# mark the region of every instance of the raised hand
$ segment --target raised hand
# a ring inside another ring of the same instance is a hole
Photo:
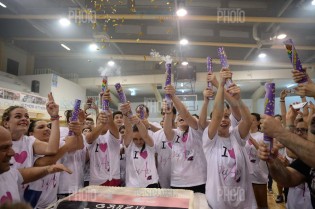
[[[297,83],[301,80],[306,76],[308,77],[308,82],[311,82],[311,80],[306,72],[306,68],[303,68],[303,72],[301,72],[297,70],[293,70],[291,71],[293,80]]]
[[[69,130],[73,132],[75,136],[77,136],[81,135],[82,129],[82,125],[80,124],[83,124],[77,121],[73,121],[68,124]]]
[[[285,98],[287,95],[287,90],[285,89],[281,91],[280,96],[280,100],[285,100]]]
[[[284,127],[283,129],[281,121],[275,119],[274,117],[266,115],[262,115],[261,118],[260,123],[261,121],[261,131],[270,137],[276,138],[274,136],[283,131],[284,131]]]
[[[295,93],[300,96],[302,96],[315,97],[315,84],[311,82],[307,82],[309,83],[299,84],[295,89]]]
[[[132,115],[134,116],[130,117],[130,122],[135,125],[140,123],[141,122],[140,117],[139,119],[136,115]]]
[[[216,87],[218,87],[219,83],[214,73],[208,73],[207,76],[207,82],[211,82],[212,85]]]
[[[270,163],[272,163],[275,158],[277,158],[278,154],[278,147],[276,146],[272,148],[271,153],[269,150],[267,145],[262,142],[260,144],[259,142],[259,147],[257,153],[257,155],[261,160],[266,161]]]
[[[170,85],[168,85],[164,87],[165,93],[165,94],[169,94],[171,97],[176,94],[176,90],[175,90],[174,86]]]
[[[48,100],[46,105],[46,109],[49,115],[52,116],[57,116],[59,113],[59,105],[55,103],[54,98],[51,92],[48,95]]]
[[[170,107],[169,109],[167,103],[164,99],[163,101],[163,107],[162,105],[163,109],[163,110],[165,114],[169,114],[172,113],[173,109],[173,104],[172,102]]]
[[[123,115],[127,116],[128,114],[131,110],[130,102],[128,101],[129,102],[120,105],[120,110],[123,114]]]
[[[223,83],[221,82],[225,83],[226,81],[226,79],[232,78],[232,74],[230,70],[226,68],[227,69],[223,68],[222,68],[220,72],[220,83]]]
[[[227,91],[234,99],[239,100],[241,98],[240,95],[240,87],[238,86],[234,83],[227,89]]]
[[[110,91],[108,88],[102,95],[102,100],[106,100],[111,101]]]
[[[204,100],[209,100],[209,98],[214,96],[214,93],[212,89],[210,89],[206,88],[203,92],[203,96]]]

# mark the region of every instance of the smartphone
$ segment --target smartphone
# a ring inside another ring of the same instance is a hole
[[[301,103],[300,103],[292,105],[293,108],[297,110],[303,108],[306,104],[307,106],[307,102],[303,102]]]

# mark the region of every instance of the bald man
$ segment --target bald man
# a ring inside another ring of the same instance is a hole
[[[42,167],[35,167],[20,169],[18,170],[10,167],[10,161],[11,157],[15,154],[14,150],[12,148],[12,140],[11,135],[8,130],[1,126],[0,127],[0,186],[1,184],[0,191],[0,205],[7,202],[20,201],[21,199],[18,189],[18,185],[31,182],[39,179],[49,174],[64,171],[71,173],[71,171],[67,168],[61,164],[54,165]]]

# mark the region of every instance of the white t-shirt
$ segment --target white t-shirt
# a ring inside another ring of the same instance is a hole
[[[60,160],[60,162],[70,169],[72,171],[72,175],[66,172],[61,172],[60,174],[59,181],[58,194],[66,194],[75,192],[81,188],[83,187],[84,177],[84,166],[86,161],[86,157],[87,149],[85,146],[83,149],[68,153],[65,154]],[[64,143],[64,139],[61,139],[60,145],[63,146],[65,142]]]
[[[125,186],[126,176],[126,157],[125,153],[121,154],[120,155],[120,175],[121,185],[122,187]],[[124,148],[123,147],[122,143],[121,145],[120,143],[120,149]]]
[[[33,165],[34,160],[33,145],[36,139],[33,137],[28,136],[24,135],[25,136],[22,136],[20,140],[16,141],[12,141],[13,144],[12,147],[15,152],[15,154],[10,160],[10,164],[12,164],[11,168],[15,168],[15,169],[32,167]],[[21,198],[22,200],[23,198],[25,188],[30,184],[23,184],[19,185],[19,190]]]
[[[158,183],[159,178],[158,177],[155,161],[155,151],[154,146],[152,147],[145,145],[145,149],[140,153],[142,148],[138,148],[132,140],[128,147],[124,147],[126,156],[126,187],[137,187],[146,188],[148,185]]]
[[[104,135],[100,135],[88,148],[90,156],[90,185],[100,185],[104,183],[109,180],[116,179],[120,179],[120,140],[116,138],[108,131]]]
[[[191,187],[201,185],[206,183],[206,160],[205,156],[203,152],[202,143],[202,135],[203,131],[199,126],[197,131],[189,126],[188,134],[182,135],[185,133],[179,129],[173,130],[175,131],[175,135],[173,140],[171,166],[172,166],[171,177],[171,186],[176,187]]]
[[[207,200],[211,208],[220,209],[226,208],[249,209],[256,209],[257,207],[251,181],[249,181],[250,175],[249,169],[249,164],[244,147],[249,135],[242,140],[237,127],[230,132],[230,136],[227,138],[220,137],[217,133],[212,140],[209,139],[208,134],[208,128],[205,129],[203,136],[204,151],[207,159],[207,175],[206,194]]]
[[[0,205],[4,204],[6,202],[12,202],[14,201],[18,202],[21,200],[19,190],[18,191],[19,185],[21,185],[23,181],[23,178],[18,170],[14,168],[10,168],[10,170],[1,174],[0,175]]]
[[[51,204],[57,201],[57,194],[59,183],[59,178],[60,174],[59,172],[57,173],[51,174],[33,182],[29,183],[29,188],[27,188],[24,192],[30,194],[30,197],[32,197],[32,200],[29,200],[35,208],[40,209],[44,209],[48,207]],[[44,157],[40,155],[36,155],[34,161],[35,162],[38,158],[42,157]]]
[[[171,170],[172,148],[173,142],[167,140],[163,129],[159,130],[159,131],[155,132],[152,138],[154,139],[155,148],[157,155],[157,169],[159,177],[159,182],[162,188],[170,188],[171,182]]]
[[[250,166],[251,165],[253,172],[253,174],[251,174],[251,179],[252,183],[259,184],[267,184],[268,180],[268,168],[266,162],[261,160],[260,159],[257,155],[257,150],[250,140],[247,140],[245,147],[247,153],[249,158],[250,163],[251,162]],[[251,137],[257,141],[257,143],[263,142],[263,140],[264,134],[260,132],[255,132],[257,133],[250,133]]]
[[[311,202],[311,195],[307,183],[303,183],[295,187],[290,187],[288,191],[287,201],[286,206],[287,209],[313,209]]]

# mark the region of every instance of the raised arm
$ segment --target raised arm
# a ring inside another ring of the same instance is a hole
[[[208,114],[207,109],[208,111],[208,106],[210,101],[209,98],[210,97],[214,96],[213,91],[210,89],[206,88],[203,92],[203,104],[200,112],[199,123],[200,127],[203,129],[205,129],[208,125],[207,118]]]
[[[198,129],[198,123],[197,119],[194,118],[189,112],[185,106],[181,101],[176,95],[176,91],[172,85],[169,85],[165,86],[165,94],[167,94],[171,95],[171,98],[175,107],[180,115],[186,122],[189,126],[190,127],[196,130]]]
[[[286,108],[285,99],[287,95],[287,93],[285,89],[281,91],[280,96],[280,104],[281,114],[282,118],[286,118]],[[283,123],[285,127],[286,125],[286,120],[283,120]]]
[[[129,120],[127,114],[131,109],[129,101],[128,103],[122,104],[120,106],[120,110],[123,114],[123,117],[125,129],[124,144],[127,148],[128,147],[132,140],[132,135],[133,131],[132,129],[132,125]]]
[[[117,139],[119,139],[119,132],[118,128],[115,124],[113,120],[113,116],[111,111],[109,109],[107,114],[106,112],[107,122],[108,129],[113,136]],[[102,96],[102,100],[106,100],[111,101],[110,91],[111,90],[107,89]]]
[[[175,135],[175,131],[173,129],[173,110],[172,112],[173,107],[172,104],[170,108],[167,108],[167,105],[165,101],[163,103],[163,110],[165,114],[164,119],[164,123],[163,128],[166,138],[168,141],[172,141]]]
[[[86,138],[85,138],[87,143],[90,144],[91,144],[98,138],[101,133],[106,131],[106,126],[105,126],[107,118],[104,112],[101,112],[97,117],[97,121],[96,125],[92,130],[91,132],[87,133]]]
[[[139,118],[135,115],[133,115],[130,119],[131,123],[137,126],[137,127],[139,131],[140,135],[145,142],[148,146],[152,147],[154,146],[154,142],[153,140],[148,133],[148,131],[145,126],[140,119],[141,118]]]
[[[67,172],[70,174],[73,172],[70,170],[62,164],[56,164],[54,165],[47,166],[41,167],[34,167],[19,169],[19,171],[21,174],[23,178],[23,184],[35,181],[39,179],[44,177],[44,176],[58,172],[66,171]]]
[[[227,74],[226,73],[224,70],[221,70],[220,74],[220,80],[218,86],[218,88],[214,102],[213,110],[212,113],[212,117],[211,121],[208,126],[208,136],[210,140],[212,140],[216,134],[220,125],[222,119],[224,114],[224,87],[226,78],[223,77],[223,73]]]
[[[60,135],[59,118],[59,105],[55,103],[52,93],[48,93],[48,101],[46,105],[46,109],[51,118],[51,125],[52,123],[51,130],[51,134],[48,143],[42,142],[38,140],[36,140],[33,146],[35,155],[36,154],[43,155],[53,155],[57,153],[59,148]]]
[[[228,92],[232,94],[238,108],[241,114],[241,120],[238,127],[240,135],[242,139],[246,137],[248,135],[252,122],[251,115],[249,110],[247,106],[245,105],[240,96],[240,88],[235,84],[233,84],[229,87]]]
[[[275,138],[282,144],[286,147],[290,149],[296,156],[306,164],[311,167],[315,168],[315,143],[314,141],[310,141],[311,139],[312,138],[308,137],[309,140],[306,140],[299,136],[282,127],[281,122],[277,120],[270,116],[264,115],[263,114],[261,121],[262,132],[263,132],[269,136]],[[315,116],[313,114],[312,121],[315,120]],[[314,137],[314,134],[310,134],[313,135]]]
[[[224,89],[224,96],[226,100],[230,105],[231,108],[231,112],[234,117],[237,121],[240,121],[241,119],[241,115],[238,104],[237,103],[233,97]],[[219,83],[214,73],[211,74],[210,72],[207,77],[207,81],[211,82],[213,86],[215,86],[217,89],[219,85]]]
[[[278,154],[278,150],[277,148],[273,148],[271,152],[271,155],[269,155],[269,151],[266,144],[262,143],[259,146],[258,153],[258,157],[262,160],[266,161],[269,169],[270,174],[275,181],[286,187],[293,187],[298,185],[305,181],[305,176],[303,176],[303,175],[294,169],[289,167],[286,167],[277,156]]]

